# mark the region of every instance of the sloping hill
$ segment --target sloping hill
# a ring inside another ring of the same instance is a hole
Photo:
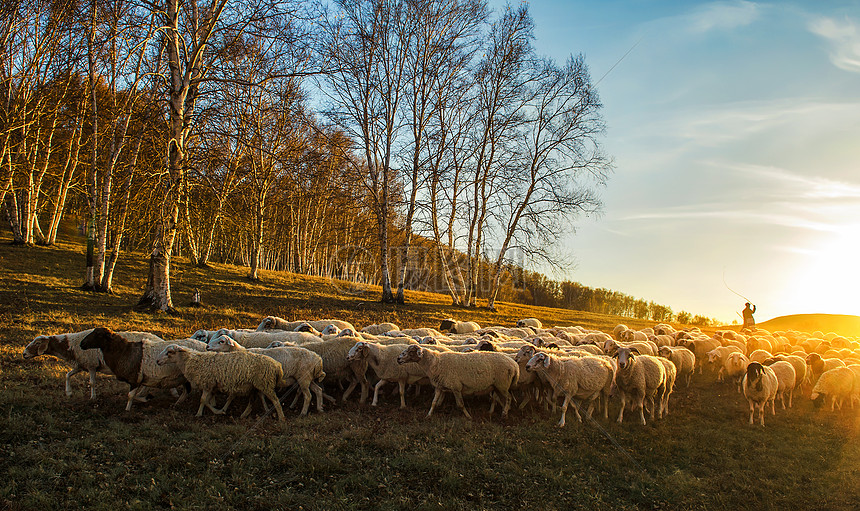
[[[781,330],[795,330],[809,332],[820,331],[824,333],[832,332],[845,336],[860,336],[860,316],[829,314],[798,314],[778,317],[759,324],[757,326],[770,331]]]

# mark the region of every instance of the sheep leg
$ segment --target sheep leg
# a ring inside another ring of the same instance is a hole
[[[285,421],[285,416],[283,410],[279,401],[275,393],[271,390],[266,390],[258,389],[262,400],[264,395],[269,398],[272,402],[277,412],[279,421]]]
[[[400,409],[406,409],[405,398],[406,385],[405,381],[401,380],[402,381],[398,381],[399,390],[400,394]]]
[[[617,423],[622,423],[623,419],[623,415],[626,405],[626,396],[624,392],[620,392],[620,408],[618,416],[616,420]]]
[[[788,407],[791,408],[792,407],[793,393],[793,389],[791,389],[788,394],[789,400],[789,402]],[[852,402],[852,410],[853,408],[853,400]]]
[[[216,414],[225,414],[229,406],[232,402],[234,398],[233,394],[229,395],[228,396],[227,400],[221,409],[217,409],[215,408],[210,404],[208,405],[211,410]]]
[[[139,387],[135,387],[130,389],[127,395],[127,403],[124,411],[130,411],[132,407],[135,398],[138,393],[142,388],[140,385]]]
[[[493,390],[490,394],[491,406],[490,404],[489,415],[491,415],[494,411],[496,403],[499,398],[498,397],[495,390]]]
[[[344,392],[341,399],[341,402],[346,402],[346,401],[353,391],[357,385],[357,381],[351,380],[349,385]]]
[[[72,392],[70,382],[70,377],[84,370],[78,366],[76,366],[66,374],[65,388],[65,392],[68,398],[72,396]],[[93,393],[95,388],[93,384]]]
[[[197,417],[201,417],[203,414],[204,406],[208,406],[211,410],[213,408],[209,403],[210,398],[211,400],[212,395],[211,391],[207,389],[203,389],[198,410],[196,414]]]
[[[442,399],[443,391],[440,387],[436,387],[433,399],[431,403],[431,407],[427,414],[427,418],[431,416],[437,404],[441,404]]]
[[[523,393],[524,397],[523,399],[520,403],[518,407],[521,411],[531,399],[531,395],[529,391],[525,390]]]
[[[589,405],[586,411],[586,418],[591,419],[595,405],[595,401],[597,398],[597,396],[594,396],[587,400]]]
[[[564,400],[561,409],[561,417],[557,425],[559,427],[564,427],[565,423],[566,416],[566,412],[570,401],[570,395],[565,394]],[[581,423],[581,417],[579,417],[578,411],[574,410],[578,418]]]
[[[253,400],[254,396],[250,395],[248,399],[248,403],[239,418],[245,418],[250,415],[253,405]],[[263,401],[264,413],[268,413],[267,405],[261,394],[261,400]]]
[[[466,417],[471,420],[472,418],[466,409],[463,401],[462,394],[458,391],[451,391],[454,395],[457,405],[463,412]]]
[[[304,398],[303,407],[300,415],[307,415],[311,402],[312,398],[310,390],[308,385],[300,385],[301,392]]]
[[[323,412],[324,410],[323,406],[325,397],[331,397],[325,395],[321,387],[314,382],[310,382],[309,389],[316,395],[317,407],[318,412]]]
[[[260,399],[263,403],[263,408],[267,409],[266,410],[265,414],[269,414],[269,408],[265,398],[269,398],[269,399],[275,407],[275,411],[278,412],[278,420],[282,422],[286,420],[284,416],[284,410],[281,406],[281,402],[274,390],[257,389],[257,393],[260,394]],[[252,399],[249,399],[247,412],[250,413]],[[310,399],[310,395],[308,395],[308,399]],[[245,417],[244,413],[241,417]]]
[[[374,391],[371,406],[377,406],[378,404],[378,395],[381,388],[387,383],[388,383],[386,380],[382,379],[374,386]]]
[[[179,396],[177,400],[172,406],[175,406],[183,402],[190,394],[190,384],[186,383],[187,384],[182,385],[182,392]]]
[[[507,417],[509,411],[513,400],[513,396],[511,394],[509,390],[503,391],[503,396],[505,400],[503,405],[502,414],[503,418]]]
[[[645,425],[646,423],[644,414],[645,408],[645,399],[643,395],[642,397],[634,401],[634,406],[638,408],[639,412],[640,424]],[[653,419],[653,408],[652,410],[652,421]],[[652,405],[653,407],[653,400]]]
[[[91,393],[90,400],[96,400],[96,377],[97,371],[92,368],[89,372],[90,382]]]

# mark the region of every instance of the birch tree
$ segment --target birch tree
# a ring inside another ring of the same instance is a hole
[[[194,132],[201,94],[217,80],[237,80],[233,77],[214,76],[220,59],[232,58],[234,51],[241,50],[241,43],[249,33],[261,37],[273,50],[269,57],[287,67],[302,61],[301,35],[293,30],[294,5],[287,3],[271,3],[264,0],[255,0],[243,3],[220,0],[201,2],[190,0],[165,0],[152,5],[152,10],[158,22],[162,46],[164,50],[164,82],[163,97],[166,104],[168,128],[164,193],[160,206],[160,220],[154,238],[150,255],[148,281],[138,306],[164,311],[173,310],[173,303],[170,287],[170,264],[179,227],[181,207],[187,190],[189,168],[188,161],[190,140]],[[300,73],[297,69],[286,71]]]
[[[367,191],[376,220],[379,249],[379,268],[382,291],[381,302],[394,303],[389,266],[389,251],[392,208],[391,194],[394,175],[392,161],[395,144],[403,126],[401,107],[405,91],[405,64],[408,47],[408,31],[405,2],[401,0],[336,0],[337,13],[327,16],[323,30],[323,57],[329,71],[322,89],[330,104],[326,113],[335,124],[355,140],[363,160],[355,170],[355,174]]]
[[[515,244],[524,252],[552,263],[544,248],[552,245],[566,222],[578,214],[597,212],[601,204],[596,193],[596,187],[605,184],[612,163],[601,150],[599,139],[605,128],[600,113],[601,104],[590,80],[584,58],[580,55],[559,67],[547,58],[536,64],[536,76],[525,93],[528,99],[523,111],[523,121],[517,129],[517,139],[514,147],[517,157],[504,178],[505,186],[500,188],[493,206],[500,223],[500,245],[495,259],[487,308],[494,309],[506,253]]]
[[[413,28],[403,36],[408,49],[405,61],[405,119],[409,142],[403,167],[404,181],[409,191],[409,197],[405,210],[405,221],[402,227],[405,237],[401,252],[400,271],[396,302],[403,303],[417,197],[426,180],[426,165],[429,154],[428,133],[434,120],[441,114],[439,98],[455,86],[455,79],[468,62],[477,46],[478,29],[487,14],[483,2],[475,0],[466,2],[441,0],[431,2],[413,1],[406,4],[407,27]]]

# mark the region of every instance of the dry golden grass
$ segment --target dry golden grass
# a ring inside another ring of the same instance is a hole
[[[747,426],[747,405],[730,385],[715,383],[713,375],[697,376],[689,389],[677,388],[671,399],[672,415],[643,428],[631,422],[569,423],[563,430],[554,426],[559,416],[540,410],[514,411],[506,421],[487,415],[485,398],[466,399],[475,421],[464,420],[449,400],[430,421],[424,418],[431,393],[408,398],[409,409],[399,411],[396,398],[384,395],[377,409],[351,402],[300,418],[291,410],[285,424],[256,415],[239,420],[240,405],[229,416],[194,417],[195,398],[177,407],[168,394],[124,412],[126,386],[105,375],[99,376],[97,401],[89,401],[86,375],[74,377],[72,399],[62,393],[66,365],[50,357],[23,361],[20,349],[38,334],[80,330],[97,325],[129,330],[148,330],[174,339],[200,328],[253,327],[269,313],[287,318],[344,318],[358,326],[390,320],[404,327],[431,326],[450,316],[486,324],[509,324],[522,317],[539,317],[545,324],[578,325],[609,330],[621,321],[635,328],[647,322],[571,311],[500,303],[499,313],[450,307],[445,296],[408,292],[409,305],[388,307],[377,303],[375,291],[361,295],[340,294],[327,280],[295,275],[264,273],[262,282],[249,282],[244,269],[219,264],[203,271],[177,259],[174,265],[174,297],[180,312],[176,315],[138,313],[132,310],[144,281],[145,264],[140,254],[125,255],[120,264],[115,295],[80,292],[84,261],[81,243],[67,240],[55,248],[10,246],[0,237],[0,509],[12,509],[364,509],[856,509],[860,500],[860,422],[857,410],[838,413],[813,409],[807,398],[796,398],[795,408],[767,417],[765,428]],[[194,287],[201,288],[205,309],[185,307]]]

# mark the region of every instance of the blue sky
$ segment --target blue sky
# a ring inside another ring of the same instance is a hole
[[[528,4],[537,29],[535,45],[540,53],[562,61],[572,54],[584,53],[600,94],[608,127],[604,145],[617,167],[602,195],[605,206],[602,217],[578,219],[560,248],[575,260],[575,267],[553,276],[618,291],[731,323],[744,303],[723,282],[758,304],[757,320],[795,313],[860,314],[860,86],[860,2],[746,2],[540,1]]]

